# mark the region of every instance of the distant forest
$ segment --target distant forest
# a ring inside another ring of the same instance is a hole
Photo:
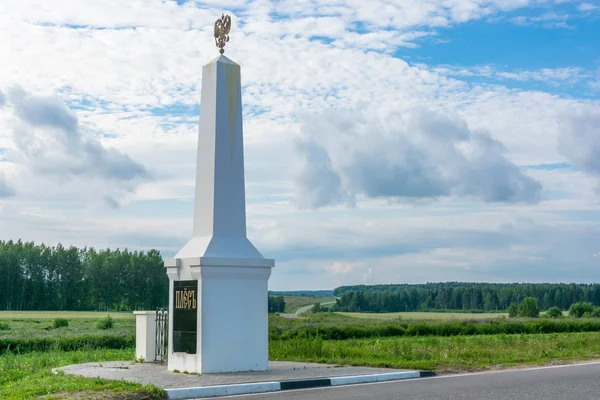
[[[596,306],[600,304],[600,284],[576,284],[524,283],[502,284],[482,283],[449,282],[445,283],[409,284],[343,286],[335,289],[334,293],[339,299],[334,307],[334,311],[355,312],[394,312],[444,310],[485,311],[505,311],[512,304],[519,305],[522,300],[527,297],[535,298],[540,309],[545,310],[555,305],[565,311],[575,302],[589,302]]]
[[[158,251],[152,249],[146,253],[123,250],[97,250],[89,248],[64,247],[60,244],[55,247],[51,247],[18,241],[0,241],[0,310],[86,310],[129,311],[137,309],[150,310],[167,305],[169,281],[164,269],[162,257]]]

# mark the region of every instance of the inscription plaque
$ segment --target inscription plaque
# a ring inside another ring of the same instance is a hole
[[[196,354],[197,336],[197,320],[198,280],[191,280],[189,281],[174,281],[174,299],[173,334],[173,352],[184,352],[190,354]]]

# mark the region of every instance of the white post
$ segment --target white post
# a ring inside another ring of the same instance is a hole
[[[136,354],[135,356],[137,360],[142,359],[146,362],[155,362],[156,324],[156,311],[134,311],[134,315],[136,316]]]

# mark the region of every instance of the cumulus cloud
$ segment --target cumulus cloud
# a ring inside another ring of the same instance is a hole
[[[29,95],[23,88],[18,86],[12,88],[9,92],[9,96],[12,102],[16,116],[22,120],[34,126],[53,127],[63,130],[67,135],[74,136],[78,134],[78,120],[58,98]]]
[[[476,198],[485,202],[521,202],[530,203],[538,201],[542,187],[539,182],[525,174],[504,156],[504,146],[485,132],[471,130],[463,120],[433,112],[425,109],[417,108],[406,118],[400,115],[388,115],[381,119],[367,116],[365,112],[346,112],[330,111],[318,117],[306,120],[303,129],[303,135],[297,142],[295,148],[297,159],[294,177],[297,204],[301,207],[313,208],[351,201],[358,196],[373,198],[387,198],[401,200],[461,196]]]
[[[1,90],[0,91],[0,107],[3,107],[6,102],[6,100],[5,96]]]
[[[600,178],[600,112],[588,111],[583,111],[565,117],[561,125],[561,129],[558,139],[558,150],[576,166],[589,174]]]
[[[352,198],[343,193],[339,174],[333,169],[330,157],[326,149],[322,146],[314,141],[308,140],[298,140],[295,144],[295,149],[299,158],[293,173],[295,186],[300,194],[297,198],[297,204],[300,208],[313,207],[318,207],[341,202],[345,200],[353,203]]]
[[[106,148],[95,138],[83,134],[77,118],[57,97],[31,95],[20,87],[10,89],[8,97],[18,121],[13,132],[13,139],[17,148],[27,160],[31,168],[38,173],[65,176],[97,177],[110,180],[129,181],[140,179],[147,179],[151,176],[143,165],[131,159],[129,155],[112,148]]]

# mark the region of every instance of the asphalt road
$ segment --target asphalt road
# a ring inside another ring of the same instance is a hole
[[[365,399],[445,400],[600,400],[600,362],[567,366],[514,370],[507,370],[495,372],[455,375],[373,384],[364,384],[301,390],[276,392],[272,393],[242,396],[232,396],[229,398],[260,399],[292,399],[296,400],[313,399],[340,400]]]
[[[300,314],[305,312],[312,308],[314,305],[315,304],[310,304],[312,305],[305,306],[297,310],[296,313],[297,317]]]

